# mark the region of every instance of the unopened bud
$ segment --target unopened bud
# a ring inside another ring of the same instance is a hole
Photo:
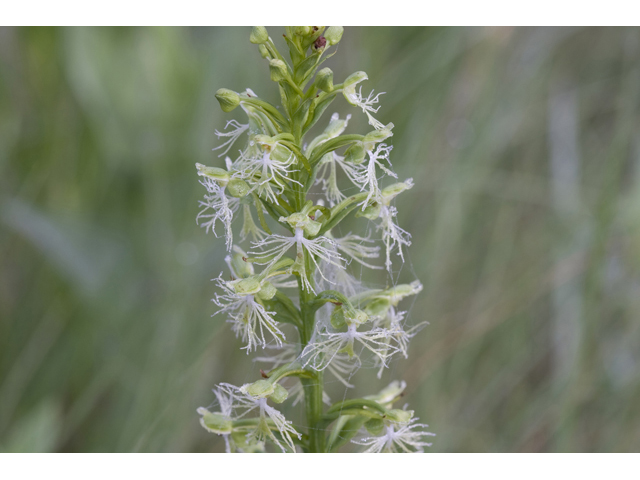
[[[271,59],[270,62],[270,76],[272,81],[278,82],[282,81],[286,78],[288,73],[287,68],[285,62],[279,59]]]
[[[327,43],[327,41],[325,37],[324,36],[320,36],[315,40],[314,44],[314,48],[317,50],[321,50],[324,49]]]
[[[333,71],[329,68],[324,68],[318,72],[316,76],[315,83],[318,88],[323,91],[327,92],[331,92],[333,89]]]
[[[263,59],[264,58],[269,58],[270,55],[268,49],[262,44],[260,44],[258,48],[259,48],[259,51]]]
[[[311,27],[307,26],[295,26],[294,29],[294,34],[301,36],[306,36],[310,34],[311,32]]]
[[[229,112],[235,109],[240,103],[240,99],[239,95],[235,92],[231,90],[222,88],[217,91],[215,95],[219,102],[221,107],[224,112]]]
[[[250,36],[250,42],[254,44],[264,44],[269,40],[269,36],[267,31],[264,26],[253,26]]]
[[[342,26],[331,26],[325,31],[324,35],[329,45],[335,45],[340,42],[343,34],[344,30]]]

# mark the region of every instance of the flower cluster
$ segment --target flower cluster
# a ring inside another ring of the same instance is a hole
[[[369,289],[350,274],[350,264],[393,272],[393,253],[404,263],[404,249],[410,245],[410,234],[398,226],[394,198],[414,185],[410,178],[400,182],[389,161],[394,124],[378,121],[380,93],[362,94],[362,84],[369,77],[358,71],[336,85],[330,68],[320,68],[342,37],[343,27],[285,27],[290,61],[284,59],[264,27],[253,27],[250,38],[268,64],[270,76],[280,90],[282,106],[278,109],[247,88],[243,93],[221,88],[215,95],[224,113],[242,109],[246,120],[229,120],[224,130],[215,132],[222,142],[215,150],[225,157],[224,168],[196,165],[205,192],[196,221],[209,232],[225,235],[229,273],[214,279],[218,290],[213,301],[249,354],[261,348],[276,354],[256,359],[272,367],[258,381],[238,387],[224,382],[214,389],[216,400],[212,407],[198,409],[203,428],[224,437],[227,451],[264,451],[268,443],[283,451],[330,452],[349,440],[372,451],[421,451],[427,445],[422,438],[430,435],[410,411],[391,408],[405,386],[396,381],[377,395],[332,404],[323,386],[326,371],[349,389],[351,377],[367,360],[382,373],[394,356],[408,356],[408,342],[426,322],[408,328],[405,323],[406,312],[398,308],[401,301],[420,292],[422,285],[417,281],[384,289]],[[321,133],[307,142],[304,138],[339,94],[351,105],[362,111],[373,130],[364,135],[347,132],[352,115],[333,114]],[[272,404],[282,403],[291,397],[295,406],[303,397],[308,425],[304,436]],[[351,214],[371,221],[367,235],[353,234],[339,235],[338,225]],[[241,211],[240,242],[251,242],[243,249],[234,242],[233,224]],[[348,417],[366,433],[353,439],[359,429],[343,430]],[[392,184],[382,185],[386,176]]]

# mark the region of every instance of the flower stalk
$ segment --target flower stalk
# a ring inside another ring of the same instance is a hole
[[[380,93],[363,95],[361,83],[368,78],[365,72],[356,72],[337,84],[330,68],[320,68],[335,53],[343,34],[343,27],[284,27],[289,59],[280,53],[264,27],[253,27],[249,39],[267,62],[270,79],[277,84],[281,99],[280,109],[261,99],[254,91],[217,90],[216,96],[224,113],[242,110],[248,119],[228,121],[224,131],[215,131],[223,143],[215,149],[225,156],[239,146],[238,154],[225,157],[225,168],[196,165],[206,191],[197,221],[215,234],[218,223],[222,223],[230,275],[220,275],[216,280],[219,291],[213,300],[249,353],[260,349],[277,351],[275,356],[258,358],[274,367],[254,382],[240,386],[222,383],[214,389],[216,399],[211,406],[198,408],[203,428],[224,437],[227,451],[244,452],[264,451],[270,445],[284,452],[329,452],[349,442],[368,447],[366,451],[423,451],[425,436],[430,436],[409,410],[393,409],[406,385],[395,381],[376,395],[332,404],[324,389],[324,375],[331,375],[349,389],[349,379],[368,356],[382,372],[395,354],[407,355],[408,343],[422,324],[405,329],[406,312],[397,311],[398,303],[422,290],[419,281],[386,289],[368,289],[349,274],[348,266],[353,262],[365,268],[382,269],[375,262],[384,246],[386,270],[392,273],[392,251],[404,261],[402,247],[410,246],[410,235],[396,224],[396,209],[390,202],[414,185],[410,179],[383,187],[379,184],[383,176],[397,179],[389,160],[392,147],[384,143],[392,135],[393,123],[385,125],[377,119]],[[365,115],[373,130],[365,134],[345,133],[351,116],[334,113],[323,132],[307,142],[304,138],[341,93],[347,102]],[[352,213],[373,222],[368,230],[381,233],[377,238],[355,234],[335,235],[338,225]],[[303,399],[307,426],[303,431],[286,419],[276,406],[285,403],[291,395]],[[243,249],[234,243],[232,223],[240,210],[243,218],[240,240],[252,242]]]

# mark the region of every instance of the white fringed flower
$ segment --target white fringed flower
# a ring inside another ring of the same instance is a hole
[[[382,239],[385,246],[385,250],[386,256],[385,265],[388,271],[391,272],[392,263],[390,257],[393,250],[397,247],[398,251],[398,255],[404,264],[404,256],[402,246],[409,247],[411,244],[411,234],[397,225],[394,220],[397,214],[397,208],[383,205],[380,211],[380,222],[377,226],[377,230],[382,230]]]
[[[369,193],[366,199],[362,204],[362,210],[364,210],[372,199],[378,199],[381,195],[381,191],[378,184],[377,170],[378,166],[384,173],[394,178],[398,178],[395,173],[385,166],[384,160],[391,166],[389,158],[390,153],[393,147],[382,143],[377,145],[376,149],[368,151],[369,159],[366,168],[360,170],[358,175],[355,177],[356,183],[360,185],[362,191],[367,190],[367,188]]]
[[[279,260],[291,247],[296,246],[296,263],[294,267],[299,274],[305,289],[309,292],[316,293],[309,281],[305,266],[304,257],[305,251],[322,276],[316,257],[324,261],[339,267],[343,268],[340,262],[345,260],[336,252],[335,248],[329,248],[324,245],[326,243],[333,247],[333,241],[327,237],[321,236],[314,239],[308,239],[304,237],[304,232],[303,228],[295,228],[294,235],[290,237],[274,234],[258,242],[253,242],[254,248],[261,249],[258,251],[253,251],[249,253],[257,258],[256,263],[261,264],[269,264],[269,268]]]
[[[228,322],[232,324],[232,329],[246,344],[244,348],[248,353],[260,346],[264,348],[267,344],[265,333],[269,333],[278,345],[282,346],[282,341],[285,337],[284,333],[278,328],[278,324],[273,317],[276,313],[267,311],[260,301],[253,293],[247,294],[240,294],[235,291],[234,286],[238,281],[225,282],[221,275],[216,280],[218,285],[225,293],[217,295],[212,301],[221,309],[216,314],[223,312],[229,314]]]
[[[212,231],[217,238],[218,236],[215,229],[218,220],[224,225],[227,251],[230,251],[233,243],[233,235],[231,227],[234,213],[238,210],[239,200],[232,197],[227,197],[225,191],[226,185],[222,185],[217,181],[207,176],[199,182],[207,189],[208,195],[206,193],[203,201],[198,202],[203,208],[198,214],[196,220],[198,224],[205,228],[207,232]]]
[[[363,237],[349,233],[341,238],[334,238],[337,249],[343,253],[349,258],[357,262],[366,267],[374,269],[381,269],[382,267],[370,264],[362,259],[379,258],[380,247],[367,245],[373,243],[369,236]]]
[[[281,347],[275,347],[267,346],[265,350],[276,350],[275,354],[271,356],[257,357],[253,360],[256,362],[269,364],[272,369],[292,362],[300,356],[299,347],[293,344],[285,344]],[[333,359],[331,363],[327,365],[327,370],[341,383],[348,388],[355,388],[345,377],[350,377],[359,365],[351,360],[347,354],[337,354]],[[303,393],[301,393],[295,387],[289,390],[292,396]],[[328,395],[323,392],[323,399],[329,399]],[[294,404],[297,403],[298,398]]]
[[[345,157],[338,155],[335,151],[325,155],[321,160],[317,175],[316,184],[320,184],[325,194],[327,200],[332,207],[347,197],[340,189],[337,182],[338,165],[345,174],[351,183],[362,189],[363,186],[359,178],[363,178],[365,166],[359,165],[343,161]]]
[[[393,348],[405,358],[408,358],[408,351],[409,341],[429,322],[422,322],[405,330],[402,323],[407,312],[396,312],[395,307],[390,307],[386,317],[383,322],[376,322],[376,325],[382,325],[389,333],[388,344],[388,348]],[[387,366],[376,358],[376,364],[379,368],[376,378],[381,378],[384,368]],[[391,347],[390,342],[394,341],[394,347]]]
[[[349,95],[350,102],[354,105],[362,109],[363,112],[367,115],[369,124],[377,130],[383,129],[386,126],[372,116],[372,112],[376,114],[380,107],[380,106],[375,107],[373,106],[379,102],[379,96],[386,93],[385,92],[381,92],[375,95],[373,89],[366,98],[361,94],[362,87],[360,87],[356,93],[355,88],[352,94],[351,92]]]
[[[221,132],[215,129],[215,133],[218,138],[228,138],[225,142],[219,146],[213,149],[213,151],[219,150],[224,148],[221,154],[217,156],[221,157],[227,153],[238,139],[241,135],[249,129],[249,124],[242,124],[234,120],[230,120],[226,123],[225,130],[231,126],[233,129],[227,132]]]
[[[267,437],[279,447],[285,453],[287,450],[295,452],[295,445],[291,436],[294,435],[300,439],[301,435],[293,428],[291,421],[289,421],[277,410],[267,404],[267,397],[254,396],[247,392],[248,385],[244,385],[240,387],[225,383],[221,383],[218,388],[231,398],[233,411],[236,414],[235,419],[243,418],[249,413],[257,410],[259,415],[259,422],[254,430],[251,431],[247,436],[263,442]],[[273,434],[269,419],[271,421],[282,437],[282,442]]]
[[[248,181],[253,185],[252,190],[256,190],[258,195],[273,203],[277,203],[277,196],[283,193],[288,182],[300,183],[291,179],[291,173],[298,170],[291,167],[296,161],[295,155],[291,151],[289,156],[283,159],[274,158],[271,152],[272,148],[265,148],[255,156],[248,156],[242,151],[239,158],[234,164],[234,168],[238,171],[233,175]]]
[[[243,204],[243,226],[240,235],[242,241],[246,240],[246,238],[250,236],[254,241],[263,239],[267,235],[264,231],[258,227],[254,221],[251,211],[251,208],[249,204]]]
[[[222,423],[227,419],[230,421],[233,414],[233,399],[227,394],[219,389],[215,389],[213,390],[218,402],[218,411],[214,412],[214,415],[218,415],[222,417]],[[220,435],[222,435],[225,442],[225,447],[226,453],[231,453],[231,437],[230,439],[231,429],[226,430],[212,429],[205,421],[210,413],[205,407],[200,407],[196,410],[202,417],[200,418],[200,422],[203,428],[208,431]]]
[[[410,178],[402,182],[392,185],[382,190],[376,200],[379,204],[378,218],[380,219],[377,229],[382,231],[382,239],[385,246],[386,259],[385,266],[390,273],[392,264],[390,257],[392,251],[397,248],[398,250],[397,254],[401,257],[403,264],[404,262],[403,246],[408,247],[411,245],[411,235],[395,223],[395,218],[397,215],[396,207],[390,206],[391,201],[400,193],[413,187],[413,180]]]
[[[379,453],[383,452],[392,453],[397,453],[402,452],[407,453],[424,452],[424,447],[429,447],[433,444],[424,441],[423,437],[435,436],[435,434],[425,431],[428,425],[416,423],[418,419],[413,417],[408,423],[404,424],[389,422],[385,425],[382,436],[367,437],[357,440],[352,440],[352,443],[369,447],[362,453]]]
[[[386,367],[388,359],[399,350],[387,342],[391,337],[391,333],[385,329],[379,328],[373,328],[367,331],[358,331],[358,323],[348,324],[346,332],[316,331],[317,336],[315,340],[307,345],[301,354],[305,367],[309,366],[318,371],[325,370],[339,353],[347,353],[350,358],[359,358],[353,349],[359,343],[366,350],[372,352]]]

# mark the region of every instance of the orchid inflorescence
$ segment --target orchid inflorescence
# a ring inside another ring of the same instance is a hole
[[[408,356],[408,342],[426,322],[406,329],[399,302],[422,291],[419,281],[383,289],[368,289],[346,270],[352,260],[366,268],[392,270],[393,252],[404,262],[403,248],[410,246],[410,235],[396,224],[397,209],[391,204],[397,195],[414,186],[410,178],[399,183],[388,158],[393,147],[385,143],[395,126],[376,120],[380,93],[363,96],[361,83],[368,78],[364,72],[356,72],[335,86],[330,68],[317,69],[335,52],[344,30],[340,27],[285,27],[291,62],[281,55],[264,27],[253,27],[250,39],[269,63],[270,78],[278,84],[283,107],[276,108],[249,89],[241,93],[222,88],[215,94],[225,113],[240,107],[247,116],[247,124],[230,119],[224,131],[215,133],[224,141],[217,149],[225,157],[225,169],[195,164],[206,192],[196,221],[217,236],[222,224],[228,253],[226,260],[232,278],[222,274],[215,280],[219,290],[213,300],[249,353],[261,349],[274,354],[256,359],[272,367],[257,381],[239,387],[225,383],[216,386],[214,407],[198,408],[203,428],[224,437],[227,451],[262,452],[269,443],[284,452],[332,452],[348,442],[366,447],[366,452],[422,452],[430,435],[410,410],[393,408],[407,384],[395,381],[375,395],[332,404],[323,387],[325,371],[351,389],[349,379],[365,357],[371,359],[380,376],[394,355]],[[342,118],[334,112],[323,132],[307,143],[303,139],[339,94],[365,114],[372,130],[365,135],[344,134],[352,115]],[[352,212],[374,223],[369,230],[378,235],[384,250],[384,267],[375,264],[381,249],[371,235],[336,235],[338,224]],[[307,422],[306,430],[296,428],[275,406],[291,397],[304,403]],[[246,250],[234,243],[232,221],[241,211],[243,218],[239,238],[251,242]],[[247,140],[234,158],[226,156],[242,138]],[[284,233],[274,233],[266,217],[271,217]],[[382,188],[379,182],[385,175],[396,182]],[[311,191],[321,191],[324,199],[308,200]],[[351,184],[347,191],[340,188],[343,177]]]

